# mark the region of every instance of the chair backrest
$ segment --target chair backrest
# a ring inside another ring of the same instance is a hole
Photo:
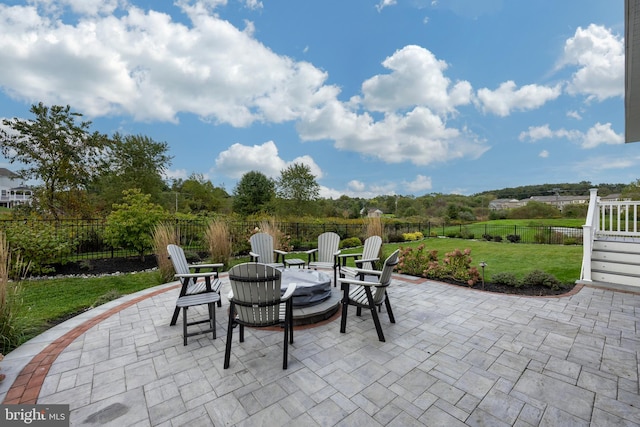
[[[168,244],[167,247],[167,251],[172,262],[176,274],[186,274],[190,272],[184,251],[181,247],[174,244]]]
[[[325,263],[334,263],[334,254],[338,251],[340,242],[340,237],[337,233],[331,232],[326,232],[321,234],[318,238],[318,257],[317,261]]]
[[[375,303],[381,303],[384,299],[386,289],[391,283],[392,273],[399,261],[399,249],[397,249],[385,260],[383,269],[381,274],[379,280],[380,285],[376,287],[373,293],[373,298]]]
[[[375,235],[367,238],[364,243],[363,251],[362,255],[362,259],[373,259],[379,257],[382,243],[382,237]],[[362,268],[369,269],[373,269],[373,263],[369,262],[367,263],[363,263]]]
[[[250,236],[251,251],[259,255],[258,263],[271,264],[275,263],[274,257],[274,253],[273,238],[270,234],[266,233],[257,233]]]
[[[229,278],[233,295],[233,300],[239,321],[245,324],[259,326],[270,325],[280,322],[281,274],[276,268],[260,263],[244,263],[232,267],[229,271]]]

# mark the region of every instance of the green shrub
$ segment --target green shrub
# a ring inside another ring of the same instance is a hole
[[[513,273],[507,272],[499,272],[492,275],[491,280],[494,283],[500,285],[512,286],[513,287],[518,288],[522,287],[522,283]]]
[[[456,231],[453,231],[449,230],[451,231],[446,231],[445,236],[449,238],[455,238],[460,236],[460,233]]]
[[[344,239],[340,243],[340,248],[348,248],[357,247],[362,245],[362,241],[357,237],[352,237]]]
[[[553,290],[560,290],[562,283],[553,275],[540,270],[533,270],[524,277],[522,281],[524,287],[531,287],[542,286],[547,287]]]
[[[574,245],[578,244],[578,240],[576,238],[572,237],[568,237],[564,239],[563,244],[566,245]]]
[[[496,236],[493,236],[493,241],[497,242],[501,242],[503,240],[502,236],[498,235],[494,235]]]
[[[57,262],[64,264],[68,262],[70,255],[76,250],[76,239],[67,228],[58,226],[52,222],[44,221],[29,220],[22,222],[12,222],[6,229],[7,240],[13,254],[19,257],[21,261],[12,265],[10,276],[14,277],[28,265],[30,273],[36,275],[50,273],[56,270],[51,266]]]
[[[510,234],[506,236],[507,240],[512,243],[517,243],[521,241],[521,236],[519,235],[514,234]]]
[[[145,252],[153,249],[153,241],[152,234],[155,227],[165,215],[164,209],[160,206],[150,202],[151,195],[143,194],[139,189],[123,190],[124,199],[122,204],[114,204],[114,209],[107,218],[105,229],[105,239],[111,246],[136,251],[143,261]]]
[[[397,233],[393,232],[395,233],[389,233],[387,237],[388,242],[391,243],[400,243],[405,241],[405,240],[402,233]]]

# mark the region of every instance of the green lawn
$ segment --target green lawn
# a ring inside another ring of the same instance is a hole
[[[49,328],[56,320],[79,312],[94,305],[106,295],[117,296],[133,293],[160,284],[160,276],[158,272],[141,273],[91,278],[67,278],[25,281],[21,285],[21,305],[18,311],[24,330],[23,342]],[[539,269],[554,275],[562,282],[573,282],[579,278],[582,256],[582,246],[575,246],[501,243],[459,239],[432,238],[417,242],[383,245],[383,252],[385,257],[400,246],[407,247],[425,244],[427,248],[437,250],[441,258],[445,253],[457,249],[471,249],[473,265],[477,266],[482,261],[486,262],[485,276],[487,281],[491,281],[491,275],[498,272],[511,272],[520,278],[534,269]],[[362,248],[343,250],[343,253],[358,253]],[[248,261],[246,259],[235,259],[232,264]]]

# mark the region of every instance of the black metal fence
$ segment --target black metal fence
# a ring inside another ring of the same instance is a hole
[[[425,238],[434,237],[443,237],[499,241],[518,243],[564,244],[582,244],[582,229],[544,226],[534,227],[479,224],[455,225],[435,225],[431,223],[403,223],[396,222],[385,224],[385,242],[401,242],[405,233],[421,232]],[[100,219],[60,221],[39,220],[0,220],[0,230],[13,230],[14,237],[17,233],[33,233],[32,238],[38,239],[38,233],[43,232],[42,241],[50,240],[71,242],[72,250],[63,257],[72,260],[95,259],[132,256],[137,255],[134,251],[110,247],[104,240],[105,221]],[[365,238],[367,226],[363,223],[335,223],[319,222],[283,222],[274,224],[289,240],[290,245],[296,250],[310,249],[317,244],[317,237],[324,232],[336,232],[343,240],[352,237]],[[194,251],[206,252],[205,232],[209,222],[205,220],[175,220],[175,225],[180,230],[181,245]],[[234,255],[242,255],[248,253],[250,247],[248,240],[259,224],[252,222],[238,222],[228,224],[234,244]]]

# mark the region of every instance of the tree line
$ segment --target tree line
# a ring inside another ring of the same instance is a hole
[[[276,215],[284,218],[293,216],[359,218],[371,208],[379,209],[387,215],[415,220],[471,221],[490,218],[488,203],[497,198],[525,199],[535,195],[585,195],[593,185],[589,182],[535,185],[488,191],[469,196],[433,193],[420,196],[402,195],[382,195],[370,199],[342,196],[337,199],[319,198],[319,186],[309,167],[297,162],[282,170],[278,178],[273,179],[256,170],[245,173],[231,192],[215,186],[201,174],[192,174],[188,179],[165,179],[172,160],[167,142],[159,142],[143,135],[104,134],[91,130],[91,122],[83,120],[83,114],[71,110],[70,106],[48,106],[40,103],[31,106],[32,119],[13,118],[3,120],[4,128],[0,128],[0,149],[5,159],[22,166],[15,173],[25,181],[35,180],[41,183],[34,190],[33,204],[14,210],[14,215],[21,216],[33,214],[49,218],[104,218],[123,200],[128,191],[133,190],[149,196],[149,201],[172,213],[194,215],[232,215],[242,217],[266,215]],[[640,180],[630,184],[599,184],[599,194],[621,193],[640,198]]]

